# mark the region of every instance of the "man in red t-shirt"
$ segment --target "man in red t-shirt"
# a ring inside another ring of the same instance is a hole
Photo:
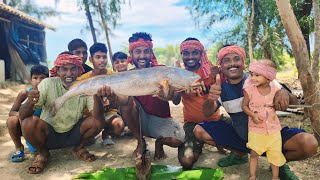
[[[206,121],[218,121],[221,117],[219,109],[212,115],[209,117],[204,116],[203,109],[202,107],[205,100],[209,91],[209,87],[215,82],[213,78],[211,70],[213,69],[211,64],[207,57],[206,51],[205,51],[203,46],[199,40],[195,38],[188,38],[182,42],[180,46],[180,51],[185,68],[185,69],[199,74],[201,78],[200,81],[203,81],[206,88],[206,91],[203,92],[204,96],[200,96],[197,94],[191,94],[181,93],[183,106],[184,124],[183,128],[185,132],[185,143],[178,148],[178,158],[181,165],[185,168],[190,169],[197,160],[202,152],[203,143],[198,141],[195,136],[196,131],[195,133],[194,129],[197,124]]]
[[[138,157],[138,154],[142,154],[144,150],[142,146],[142,136],[152,137],[156,139],[155,146],[155,152],[154,159],[162,159],[166,157],[163,149],[163,145],[167,145],[171,147],[179,147],[184,141],[184,132],[177,121],[171,118],[170,110],[168,100],[178,101],[174,99],[181,97],[170,88],[168,97],[164,97],[160,87],[160,91],[155,98],[151,95],[145,96],[140,96],[132,98],[129,96],[127,104],[120,107],[120,112],[128,127],[131,131],[134,137],[139,141],[136,149],[133,153],[134,157]],[[146,68],[151,68],[159,65],[154,55],[152,48],[153,46],[150,34],[139,32],[134,34],[129,39],[129,51],[130,55],[128,58],[128,62],[134,65],[135,69]]]

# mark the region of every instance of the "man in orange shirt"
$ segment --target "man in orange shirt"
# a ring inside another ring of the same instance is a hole
[[[194,127],[199,123],[206,121],[216,121],[221,118],[220,111],[216,111],[212,116],[208,117],[204,116],[203,109],[202,107],[207,95],[209,91],[209,87],[215,82],[211,73],[212,65],[208,59],[206,52],[203,46],[199,40],[195,38],[188,38],[182,42],[180,46],[180,51],[185,68],[185,69],[196,73],[200,75],[201,79],[200,81],[203,81],[206,88],[206,91],[203,92],[205,96],[200,96],[197,94],[189,94],[183,93],[181,94],[182,98],[184,119],[185,143],[178,148],[178,158],[181,165],[185,168],[190,169],[197,160],[202,152],[203,143],[199,142],[196,138],[194,134]]]

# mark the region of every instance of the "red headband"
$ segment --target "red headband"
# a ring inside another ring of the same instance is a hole
[[[220,70],[221,83],[223,83],[227,79],[226,77],[221,70],[221,67],[220,67],[222,59],[228,54],[233,53],[235,53],[239,55],[242,60],[244,68],[246,68],[245,60],[246,58],[246,54],[244,50],[244,49],[239,46],[233,45],[229,46],[227,46],[219,50],[218,55],[218,63]]]
[[[241,58],[243,62],[244,66],[245,69],[246,65],[245,63],[246,55],[246,54],[243,48],[240,47],[235,45],[231,45],[233,46],[227,46],[221,49],[220,50],[218,53],[218,65],[221,65],[221,62],[222,60],[227,54],[234,53],[238,54]]]
[[[273,80],[275,79],[276,75],[276,69],[263,63],[259,61],[254,61],[256,62],[251,63],[249,67],[249,71],[259,74],[263,76],[272,81]]]
[[[57,76],[57,67],[59,67],[63,66],[67,64],[73,64],[79,67],[79,72],[78,76],[80,76],[84,71],[84,69],[82,65],[82,58],[78,56],[74,55],[66,54],[60,54],[54,62],[54,66],[50,71],[51,76]]]
[[[129,42],[129,51],[131,52],[138,47],[143,46],[147,47],[151,49],[153,48],[153,43],[150,41],[145,41],[144,39],[140,38],[137,41],[133,42]],[[152,66],[154,65],[158,65],[157,59],[156,58],[153,52],[152,51],[151,63],[152,61]],[[133,64],[132,58],[130,54],[128,57],[128,62],[132,64]]]
[[[202,72],[202,78],[206,79],[207,78],[211,75],[211,71],[212,65],[208,59],[207,54],[205,50],[203,45],[199,41],[195,40],[189,40],[181,43],[180,48],[180,53],[181,53],[185,50],[197,49],[198,50],[202,52],[202,57],[200,61],[200,65]]]

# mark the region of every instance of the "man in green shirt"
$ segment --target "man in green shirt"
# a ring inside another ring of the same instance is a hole
[[[50,155],[49,150],[54,149],[59,149],[67,147],[74,146],[73,154],[80,159],[89,162],[95,161],[96,157],[85,149],[84,145],[101,131],[104,125],[103,108],[101,97],[107,97],[112,102],[117,97],[108,87],[104,86],[99,89],[94,97],[86,96],[76,96],[68,99],[58,111],[53,115],[50,114],[50,106],[54,103],[55,99],[63,95],[77,78],[84,71],[81,58],[70,53],[61,53],[54,62],[54,68],[50,70],[52,78],[48,78],[28,93],[28,98],[26,102],[20,109],[19,114],[22,121],[22,132],[25,139],[29,141],[32,146],[36,147],[39,154],[28,169],[29,173],[33,174],[37,174],[42,172],[46,163]],[[40,117],[32,116],[33,110],[38,107],[42,107],[42,113]],[[83,118],[83,113],[87,108],[91,114]]]

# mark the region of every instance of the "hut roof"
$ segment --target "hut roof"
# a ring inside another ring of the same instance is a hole
[[[31,16],[25,13],[14,8],[3,3],[0,3],[0,11],[4,11],[17,17],[21,19],[22,20],[26,21],[26,22],[31,24],[35,24],[39,26],[53,30],[55,30],[55,28],[42,22]]]

